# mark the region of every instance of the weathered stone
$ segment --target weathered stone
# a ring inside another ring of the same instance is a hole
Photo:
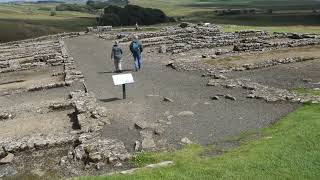
[[[74,159],[78,160],[82,160],[87,158],[87,154],[86,153],[83,145],[80,145],[76,147],[73,151],[73,153]]]
[[[99,170],[103,169],[106,165],[106,164],[102,162],[98,162],[95,166],[97,170]]]
[[[213,75],[214,79],[227,79],[227,77],[223,75],[219,74],[215,74]]]
[[[166,130],[162,127],[160,126],[156,126],[158,127],[155,127],[154,132],[156,135],[160,135],[164,133],[165,131]]]
[[[61,166],[65,166],[69,163],[68,162],[69,157],[68,156],[64,156],[60,159],[59,164]]]
[[[113,139],[106,139],[95,138],[88,140],[76,147],[74,150],[79,149],[79,153],[80,152],[78,160],[86,161],[88,159],[92,162],[96,162],[101,161],[108,160],[109,162],[118,160],[124,160],[129,159],[130,155],[127,151],[124,145],[121,141]]]
[[[122,167],[124,165],[120,162],[115,162],[117,163],[113,166],[116,167]]]
[[[154,164],[150,164],[145,167],[147,168],[153,168],[166,167],[173,164],[173,161],[165,161],[158,163]]]
[[[159,49],[159,53],[166,53],[167,51],[167,47],[165,45],[161,45]]]
[[[131,174],[140,169],[138,168],[132,168],[134,169],[125,170],[120,172],[120,174]]]
[[[233,96],[228,94],[224,96],[226,97],[224,98],[235,101],[237,99]]]
[[[3,120],[13,119],[15,116],[13,113],[5,112],[0,112],[0,121]]]
[[[168,117],[167,115],[167,120],[170,121],[175,117],[173,115],[169,115]]]
[[[311,80],[313,79],[303,79],[303,81],[308,83],[313,81]]]
[[[219,96],[214,96],[210,98],[213,100],[219,100]]]
[[[51,103],[49,107],[50,109],[55,110],[62,110],[71,109],[72,107],[72,106],[71,102],[54,102],[56,103]]]
[[[178,112],[178,116],[192,116],[195,114],[191,111],[183,111],[179,113]]]
[[[140,151],[141,147],[141,143],[139,141],[135,141],[135,146],[134,147],[135,151]]]
[[[32,172],[30,173],[39,177],[43,177],[46,173],[46,172],[40,169],[34,169],[29,172]]]
[[[192,144],[192,141],[190,140],[186,137],[185,137],[181,139],[181,142],[184,144]]]
[[[168,102],[174,102],[171,98],[165,97],[164,96],[163,101]]]
[[[2,165],[4,166],[0,166],[0,178],[8,177],[16,175],[18,173],[16,169],[15,169],[10,165]]]
[[[0,145],[0,158],[2,158],[6,156],[6,153],[2,147]]]
[[[138,129],[144,129],[148,128],[148,123],[145,121],[142,120],[135,122],[135,127]]]
[[[102,157],[100,153],[99,152],[95,152],[93,153],[89,153],[89,160],[92,162],[98,162],[103,159],[102,158]]]
[[[156,146],[156,145],[153,138],[153,133],[150,131],[140,131],[140,133],[143,139],[142,142],[141,147],[142,145],[142,149],[147,150],[151,150],[155,148]]]
[[[0,164],[7,164],[12,162],[14,158],[14,154],[10,153],[8,153],[5,157],[0,160]]]

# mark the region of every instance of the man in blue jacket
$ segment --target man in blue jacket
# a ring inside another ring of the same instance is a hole
[[[133,56],[134,60],[135,67],[135,71],[137,71],[141,69],[142,67],[142,63],[141,54],[143,50],[143,48],[141,42],[139,41],[137,36],[135,35],[134,34],[133,40],[130,45],[130,50]]]

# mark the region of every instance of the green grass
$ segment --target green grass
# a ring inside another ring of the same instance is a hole
[[[320,96],[320,90],[311,89],[305,88],[299,88],[297,89],[293,89],[292,91],[297,93],[300,94],[307,94],[311,95]]]
[[[222,25],[223,29],[223,31],[230,32],[245,30],[263,30],[269,32],[288,32],[305,33],[320,33],[320,26],[304,26],[300,25],[292,26],[253,26],[235,25]]]
[[[56,4],[22,4],[18,5],[6,4],[0,4],[0,42],[5,42],[14,40],[18,40],[56,33],[75,31],[84,31],[87,26],[91,26],[96,24],[95,15],[86,13],[66,11],[58,11],[56,16],[50,16],[50,10],[40,10],[44,8],[50,9],[54,8]]]
[[[153,1],[145,0],[132,0],[131,3],[146,7],[158,8],[162,9],[168,16],[181,17],[183,21],[198,22],[200,21],[205,22],[209,22],[217,24],[231,24],[253,26],[280,26],[315,25],[320,25],[320,13],[312,13],[313,9],[320,9],[320,1],[312,0],[267,0],[269,1],[261,0],[151,0]],[[256,9],[257,14],[237,15],[231,15],[217,16],[213,11],[221,9]],[[268,14],[265,12],[269,9],[273,9],[273,14]]]
[[[138,155],[135,160],[136,165],[141,166],[166,160],[173,160],[175,165],[154,170],[145,169],[131,175],[124,175],[93,177],[83,177],[78,179],[85,180],[117,180],[122,179],[139,180],[143,179],[147,180],[152,179],[170,179],[174,180],[179,179],[266,179],[318,179],[320,176],[320,105],[305,105],[305,106],[290,114],[270,127],[261,130],[259,139],[251,141],[246,141],[238,148],[219,156],[205,156],[211,148],[206,148],[195,145],[189,146],[181,150],[173,152],[153,153],[146,153]]]

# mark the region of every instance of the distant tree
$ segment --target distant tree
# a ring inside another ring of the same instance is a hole
[[[91,12],[93,11],[90,7],[86,5],[74,4],[60,4],[56,6],[56,10],[59,11],[71,11],[86,12]]]
[[[172,21],[175,19],[167,17],[164,12],[158,9],[146,8],[141,7],[133,5],[128,5],[122,8],[122,7],[110,5],[104,9],[104,13],[101,17],[99,21],[101,26],[102,25],[111,25],[115,26],[120,25],[134,25],[137,23],[140,25],[149,25],[158,23],[162,23]]]

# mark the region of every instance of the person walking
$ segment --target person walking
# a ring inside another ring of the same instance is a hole
[[[133,56],[134,60],[135,67],[135,71],[139,71],[142,67],[142,62],[141,53],[143,52],[143,48],[141,43],[138,39],[138,36],[134,35],[133,38],[133,40],[130,45],[130,50]]]
[[[123,72],[122,71],[122,65],[121,67],[123,52],[120,46],[119,47],[119,42],[117,41],[116,40],[112,48],[111,59],[115,60],[114,61],[115,70],[117,70],[114,72],[119,73]]]

